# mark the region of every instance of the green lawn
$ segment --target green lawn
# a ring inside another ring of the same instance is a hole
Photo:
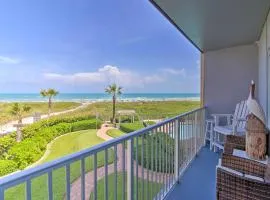
[[[47,162],[66,155],[79,151],[83,149],[88,148],[97,144],[104,142],[105,141],[96,136],[96,130],[83,130],[81,131],[73,132],[65,135],[53,141],[52,145],[50,147],[50,153],[43,162]]]
[[[111,129],[107,131],[107,135],[108,135],[114,138],[119,137],[125,134],[125,133],[118,129]]]
[[[85,130],[83,131],[73,132],[61,137],[53,142],[49,156],[43,161],[46,162],[65,155],[76,152],[85,148],[88,148],[104,141],[96,136],[96,130]],[[65,192],[65,170],[63,167],[53,171],[53,189],[54,199],[62,199]],[[48,194],[47,186],[47,175],[42,175],[32,181],[32,199],[34,200],[47,199],[47,192]],[[19,200],[24,199],[25,193],[25,183],[20,185],[9,189],[5,192],[5,199],[10,200],[14,199]],[[70,170],[71,174],[70,176],[71,182],[77,179],[80,175],[80,161],[76,161],[71,165]],[[86,158],[85,163],[85,168],[87,172],[93,169],[93,156]],[[97,166],[99,167],[104,165],[104,152],[99,152],[97,158]],[[109,150],[108,159],[109,163],[113,163],[113,151]]]
[[[14,116],[12,116],[9,112],[11,108],[12,103],[0,103],[0,124],[2,124],[12,120],[15,120]],[[30,116],[35,112],[39,112],[43,114],[47,113],[48,111],[48,103],[44,102],[32,102],[30,103],[23,103],[27,105],[28,105],[32,108],[30,112],[29,113],[24,115],[25,116]],[[71,102],[54,102],[52,106],[52,112],[56,112],[70,109],[78,107],[80,104],[81,103]]]
[[[158,193],[162,186],[162,184],[160,183],[155,183],[150,181],[148,182],[145,180],[139,178],[138,181],[138,199],[154,199],[154,196]],[[114,173],[109,175],[108,178],[108,198],[109,200],[113,200],[114,198],[115,192],[117,191],[117,199],[122,199],[123,193],[123,175],[125,175],[125,181],[126,179],[126,172],[125,174],[121,172],[117,174],[117,182],[115,186],[115,174]],[[97,199],[100,200],[105,199],[104,192],[105,179],[103,178],[98,181],[97,190]],[[136,179],[134,176],[134,199],[136,199]],[[94,197],[93,193],[91,193],[90,200],[95,199],[92,197]],[[125,188],[125,199],[127,199],[127,195],[126,190],[128,188]],[[115,187],[117,185],[117,190],[115,190]]]

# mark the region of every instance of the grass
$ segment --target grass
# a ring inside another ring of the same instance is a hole
[[[50,147],[50,153],[43,162],[47,162],[58,158],[67,155],[95,145],[103,142],[105,141],[96,136],[96,130],[85,130],[81,131],[78,131],[74,132],[64,135],[61,137],[54,140]],[[90,140],[88,139],[91,138]]]
[[[108,135],[114,138],[119,137],[125,134],[124,132],[118,129],[111,129],[107,131],[107,135]]]
[[[117,184],[115,184],[115,176],[114,172],[113,174],[108,175],[108,198],[109,200],[113,200],[115,195],[118,197],[115,199],[122,199],[123,195],[125,195],[125,199],[127,199],[127,195],[126,188],[125,189],[125,193],[123,193],[123,180],[124,178],[126,183],[126,173],[120,172],[121,173],[117,173]],[[149,182],[140,178],[138,180],[138,199],[150,199],[154,199],[155,195],[159,192],[162,186],[162,184],[149,181]],[[97,199],[105,199],[104,192],[105,178],[103,178],[98,181],[97,188]],[[136,196],[136,179],[134,176],[134,199],[137,199]],[[90,200],[95,199],[92,197],[94,197],[93,193],[91,193]],[[117,190],[115,190],[115,186],[117,186]],[[114,192],[118,191],[117,192],[117,193]]]
[[[79,131],[68,134],[59,138],[54,141],[51,147],[51,151],[48,157],[43,161],[45,162],[50,161],[61,156],[76,152],[85,148],[94,146],[104,141],[96,136],[96,130],[85,130],[83,131]],[[53,199],[61,199],[65,193],[65,184],[66,180],[65,179],[66,175],[65,168],[62,167],[54,170],[52,174],[53,176]],[[47,199],[48,189],[47,183],[48,179],[47,175],[42,175],[32,180],[32,199],[35,200],[43,199]],[[5,200],[12,200],[14,199],[19,200],[24,199],[25,195],[25,183],[9,189],[5,193]],[[80,175],[81,164],[80,160],[75,162],[70,165],[70,178],[71,182],[75,181]],[[86,171],[91,171],[93,168],[93,156],[85,158],[85,167]],[[104,160],[105,156],[104,152],[97,153],[97,166],[100,167],[104,165]],[[108,163],[113,163],[113,151],[109,149],[108,154]]]
[[[138,115],[143,119],[156,119],[170,117],[177,115],[200,107],[200,102],[198,101],[160,101],[158,102],[117,102],[116,107],[117,110],[126,109],[130,109],[135,110]],[[88,106],[88,109],[99,113],[99,115],[107,120],[112,116],[112,103],[110,102],[98,102]]]
[[[0,103],[0,124],[6,123],[12,120],[15,120],[15,117],[10,114],[10,111],[12,103]],[[29,103],[23,103],[30,106],[31,107],[31,111],[29,113],[25,114],[24,113],[24,117],[31,116],[34,112],[38,112],[42,114],[46,114],[48,111],[48,103],[46,102],[33,102]],[[54,102],[52,106],[52,112],[57,112],[75,108],[79,106],[80,104],[81,103],[71,102]]]
[[[156,102],[117,102],[116,107],[117,110],[126,109],[134,109],[139,116],[143,119],[156,119],[170,117],[189,111],[196,108],[200,107],[200,101],[158,101]],[[71,114],[81,114],[85,113],[90,114],[94,114],[99,113],[99,116],[105,119],[105,120],[109,120],[112,115],[112,102],[98,102],[88,105],[86,108],[75,111]],[[9,111],[12,103],[0,103],[0,124],[2,124],[15,119],[14,116],[10,115]],[[35,112],[39,112],[43,114],[47,113],[48,107],[47,102],[33,102],[29,103],[24,103],[32,107],[32,111],[24,116],[31,116]],[[61,111],[74,108],[80,105],[80,103],[70,102],[54,102],[52,111],[55,112]]]

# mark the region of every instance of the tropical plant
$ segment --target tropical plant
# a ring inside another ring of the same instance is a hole
[[[105,87],[105,92],[112,95],[112,100],[113,108],[112,113],[113,111],[112,118],[112,122],[115,123],[115,119],[116,107],[116,102],[117,96],[122,94],[122,87],[120,86],[118,86],[114,83],[110,85],[106,88]]]
[[[43,89],[40,91],[40,95],[43,97],[47,97],[48,99],[48,115],[50,115],[52,107],[52,98],[58,95],[60,93],[54,89],[50,88],[49,89],[45,90],[47,89]]]
[[[11,108],[10,112],[14,117],[15,115],[18,121],[17,128],[17,142],[21,141],[22,137],[21,130],[22,125],[22,121],[23,115],[31,110],[31,107],[27,105],[24,104],[14,103]]]

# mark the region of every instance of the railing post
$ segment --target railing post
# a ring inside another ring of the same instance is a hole
[[[5,197],[4,192],[5,192],[3,187],[1,185],[0,190],[0,199],[4,199],[4,195]]]
[[[203,110],[201,110],[201,117],[202,115],[201,120],[201,128],[203,131],[204,132],[206,128],[205,120],[207,119],[206,112],[206,108],[203,108]],[[205,141],[205,135],[202,136],[204,141]],[[211,149],[211,144],[210,147]],[[213,135],[212,136],[213,138]]]
[[[133,187],[134,178],[133,167],[133,139],[131,139],[127,141],[127,146],[128,144],[127,151],[127,200],[133,200],[134,195],[133,197],[134,192]]]
[[[197,123],[198,125],[198,115],[196,110],[195,115],[195,154],[197,154],[197,140],[198,128]]]
[[[174,153],[175,151],[174,156],[175,154],[174,162],[175,160],[174,164],[174,168],[175,180],[178,184],[179,180],[179,136],[180,132],[179,125],[179,119],[176,119],[175,122],[175,128],[174,126],[175,132],[175,146]]]

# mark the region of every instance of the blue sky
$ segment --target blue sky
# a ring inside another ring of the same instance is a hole
[[[37,92],[42,88],[54,87],[61,92],[103,92],[105,87],[110,83],[115,82],[123,86],[125,92],[199,92],[199,67],[200,53],[156,9],[152,4],[145,0],[75,0],[11,0],[1,1],[0,10],[0,93],[10,93]]]

